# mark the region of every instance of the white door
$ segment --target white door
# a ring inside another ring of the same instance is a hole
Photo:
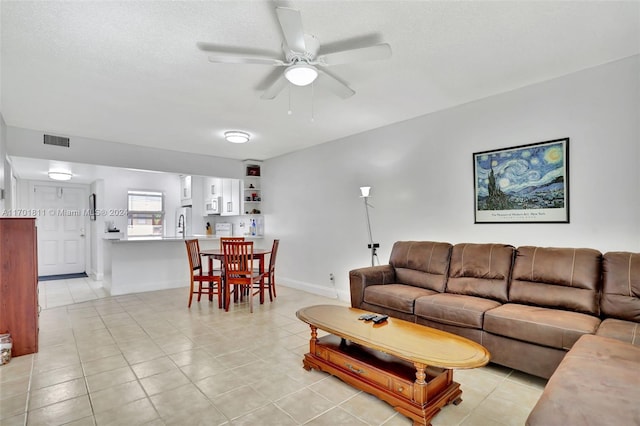
[[[87,191],[81,188],[58,185],[33,185],[33,205],[38,213],[37,226],[38,254],[38,276],[78,273],[85,272],[85,222],[88,218],[85,214],[88,206],[88,200]]]

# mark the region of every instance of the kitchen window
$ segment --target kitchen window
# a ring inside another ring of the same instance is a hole
[[[127,235],[130,237],[139,237],[162,236],[164,228],[164,196],[162,192],[152,191],[128,191],[128,224]]]

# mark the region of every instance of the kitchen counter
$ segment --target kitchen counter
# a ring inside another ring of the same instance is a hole
[[[201,250],[219,247],[219,236],[211,235],[194,235],[186,238],[178,237],[138,237],[114,239],[104,239],[108,244],[111,258],[110,279],[105,280],[105,287],[112,296],[134,293],[184,287],[189,286],[189,268],[184,241],[188,239],[197,238],[200,243]],[[248,240],[262,240],[264,236],[244,236]],[[188,295],[186,290],[185,295],[185,306]]]
[[[125,237],[121,235],[119,238],[109,238],[105,235],[104,240],[109,240],[113,242],[138,242],[161,241],[182,241],[190,239],[207,240],[211,240],[218,241],[220,238],[220,236],[214,235],[199,235],[195,235],[187,236],[188,237],[168,236],[146,237]],[[254,236],[244,236],[244,238],[248,240],[263,239],[264,237],[260,235]]]

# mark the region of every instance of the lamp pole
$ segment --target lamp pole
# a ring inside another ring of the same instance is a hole
[[[375,259],[377,259],[377,249],[379,248],[379,244],[373,242],[371,226],[369,212],[369,207],[373,207],[368,202],[369,195],[371,187],[360,187],[361,193],[361,197],[364,201],[369,241],[368,247],[371,251],[371,266],[375,266]]]

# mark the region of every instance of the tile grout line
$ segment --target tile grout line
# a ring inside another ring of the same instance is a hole
[[[112,333],[110,328],[104,320],[101,313],[96,309],[102,320],[110,336],[111,336],[121,355],[125,361],[128,367],[132,372],[138,385],[142,390],[145,396],[148,400],[157,416],[163,423],[165,423],[164,419],[160,414],[157,408],[151,399],[151,395],[149,395],[147,391],[141,382],[141,380],[135,372],[132,365],[122,351],[122,347],[120,345],[118,341]],[[137,326],[141,328],[148,337],[152,340],[150,335],[147,332],[133,316],[131,316],[126,306],[123,306],[117,299],[116,302],[121,309],[134,321]],[[133,402],[143,399],[142,398],[127,402],[127,404]],[[97,423],[95,419],[95,411],[94,414],[94,422]],[[170,360],[175,363],[169,356]],[[179,369],[177,365],[175,366]]]
[[[81,369],[83,377],[84,383],[87,393],[87,398],[89,402],[89,405],[91,409],[92,416],[92,420],[94,425],[96,424],[95,415],[95,411],[93,401],[91,397],[90,391],[84,364],[82,361],[78,348],[78,342],[75,329],[72,322],[70,322],[71,329],[73,336],[77,354]],[[67,319],[69,316],[69,311],[68,306],[65,310],[67,314]]]
[[[165,355],[173,364],[176,368],[184,377],[188,379],[189,383],[194,386],[197,391],[208,401],[211,403],[212,407],[218,411],[227,421],[224,423],[230,423],[231,421],[226,414],[219,410],[219,409],[210,399],[196,384],[189,376],[187,376],[181,368],[169,354],[163,351]],[[151,395],[149,395],[135,372],[124,355],[125,360],[134,373],[139,384],[157,414],[159,419],[164,423],[165,419],[160,414],[157,408],[151,399]],[[155,342],[153,338],[140,323],[136,318],[130,315],[126,307],[121,305],[121,306],[134,321],[145,333],[151,340]],[[198,343],[188,336],[181,330],[177,329],[180,333],[180,335],[185,337],[195,345]],[[120,345],[118,345],[119,349]]]
[[[25,407],[24,426],[27,426],[28,422],[29,404],[30,399],[34,368],[35,364],[35,354],[31,359],[31,366],[29,376],[29,382],[27,390],[27,397],[25,403]]]

